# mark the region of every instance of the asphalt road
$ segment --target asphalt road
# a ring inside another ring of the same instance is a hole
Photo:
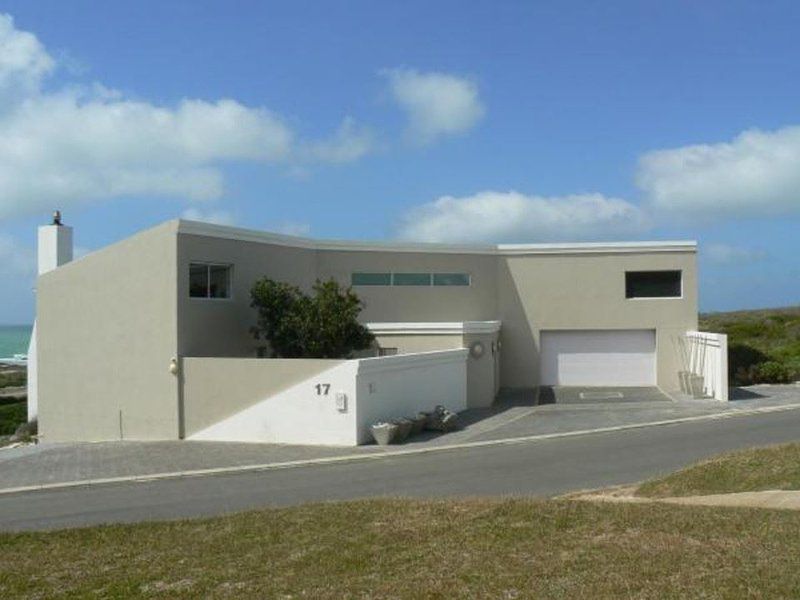
[[[104,523],[170,519],[214,515],[260,507],[379,496],[430,497],[504,495],[549,496],[571,491],[634,482],[674,470],[709,455],[737,448],[800,440],[800,410],[740,417],[576,437],[319,466],[311,466],[281,470],[95,486],[0,495],[0,530],[22,530],[63,528]]]

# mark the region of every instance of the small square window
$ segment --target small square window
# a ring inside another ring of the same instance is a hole
[[[394,273],[392,282],[394,286],[431,286],[431,273]]]
[[[650,271],[626,272],[626,298],[678,298],[682,296],[682,273],[678,269],[668,271]]]
[[[189,296],[195,298],[231,298],[231,267],[227,265],[195,263],[191,263],[189,270]]]

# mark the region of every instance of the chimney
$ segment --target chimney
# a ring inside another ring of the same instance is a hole
[[[73,231],[71,227],[63,225],[60,211],[54,211],[52,224],[38,227],[38,276],[51,271],[62,265],[71,261],[73,257]],[[37,321],[35,319],[27,356],[27,414],[28,420],[38,419],[38,353],[37,349],[38,327]]]
[[[60,211],[54,211],[52,224],[38,227],[38,274],[42,275],[72,260],[73,256],[73,229],[62,224]]]

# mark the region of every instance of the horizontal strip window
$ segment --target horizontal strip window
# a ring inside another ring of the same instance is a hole
[[[678,269],[668,271],[646,271],[626,272],[626,298],[630,299],[639,298],[680,298],[682,294],[682,273]]]
[[[431,273],[393,273],[392,284],[395,286],[431,286]]]
[[[391,285],[391,273],[352,273],[351,278],[351,285],[356,286],[387,286]]]
[[[470,286],[470,275],[462,273],[435,273],[433,276],[433,286]]]
[[[351,285],[356,286],[414,286],[419,287],[442,286],[471,286],[471,275],[464,273],[379,273],[357,272],[351,274]]]

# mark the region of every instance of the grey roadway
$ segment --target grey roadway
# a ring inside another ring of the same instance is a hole
[[[312,501],[335,500],[382,496],[427,497],[502,495],[550,496],[570,491],[633,482],[664,473],[710,455],[730,449],[800,440],[800,410],[781,412],[574,437],[368,460],[346,463],[268,471],[104,485],[0,495],[0,529],[15,530],[57,528],[107,523],[206,516],[267,506],[282,506]]]

